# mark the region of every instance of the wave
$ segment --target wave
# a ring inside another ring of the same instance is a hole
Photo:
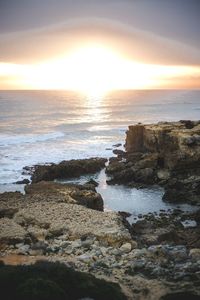
[[[62,132],[51,132],[53,133],[39,134],[35,134],[21,135],[23,134],[16,135],[0,134],[0,144],[1,148],[3,146],[13,145],[24,144],[28,143],[29,144],[37,142],[42,142],[50,140],[52,140],[64,137],[66,135]]]

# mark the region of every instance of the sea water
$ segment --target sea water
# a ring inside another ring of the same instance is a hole
[[[12,183],[27,177],[22,175],[22,170],[24,166],[62,161],[70,159],[96,157],[109,157],[113,156],[112,150],[115,143],[125,144],[125,133],[129,125],[139,123],[155,123],[159,121],[176,121],[182,119],[190,119],[195,120],[200,119],[200,91],[196,90],[141,90],[139,91],[119,91],[97,96],[88,96],[78,93],[66,91],[0,91],[0,192],[19,190],[24,188]],[[157,199],[161,205],[162,191],[158,189],[150,191],[131,189],[127,192],[127,188],[114,186],[112,192],[105,183],[101,191],[104,198],[106,206],[120,210],[129,209],[136,206],[142,213],[153,206],[149,204]],[[117,198],[116,204],[113,198]],[[127,198],[123,201],[118,200]]]

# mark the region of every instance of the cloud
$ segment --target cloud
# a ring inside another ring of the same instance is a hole
[[[15,32],[0,35],[0,61],[4,62],[21,63],[29,63],[47,60],[53,57],[65,55],[68,52],[87,43],[99,43],[114,48],[130,59],[148,63],[179,65],[179,64],[186,65],[196,64],[200,65],[200,50],[182,43],[169,39],[160,36],[147,31],[141,30],[115,20],[100,18],[73,18],[66,22],[31,30]]]

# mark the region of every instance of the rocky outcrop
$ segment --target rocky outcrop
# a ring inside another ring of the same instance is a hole
[[[83,159],[75,160],[63,161],[58,164],[42,165],[36,165],[32,171],[33,173],[31,178],[33,183],[36,183],[43,180],[48,181],[52,181],[50,180],[65,178],[65,179],[69,178],[78,177],[82,175],[91,174],[100,171],[105,165],[106,159],[102,158],[92,158],[88,159]]]
[[[0,224],[0,241],[2,246],[0,250],[1,258],[5,263],[20,261],[19,257],[26,257],[26,261],[21,259],[22,263],[31,263],[41,258],[51,262],[59,261],[64,263],[72,269],[86,272],[101,278],[119,283],[128,299],[149,300],[155,299],[159,300],[178,291],[183,294],[200,296],[200,289],[199,238],[200,217],[199,212],[184,215],[177,211],[170,215],[154,216],[143,216],[143,220],[136,222],[132,227],[133,240],[120,215],[114,212],[102,212],[89,209],[80,205],[63,202],[43,201],[25,201],[15,192],[16,202],[12,196],[10,206],[19,207],[12,219],[2,218]],[[196,222],[196,227],[184,227],[189,219]]]
[[[125,147],[127,152],[145,152],[147,151],[152,152],[165,153],[171,151],[181,151],[181,150],[185,153],[191,154],[191,149],[187,146],[198,146],[200,143],[199,133],[200,131],[200,121],[181,121],[177,122],[160,122],[156,124],[142,125],[144,124],[129,126],[127,133],[126,143]]]
[[[89,273],[101,278],[119,283],[128,299],[148,300],[175,299],[184,295],[192,299],[198,299],[200,295],[200,246],[199,242],[200,226],[200,212],[184,213],[178,210],[158,215],[148,214],[131,226],[127,226],[127,213],[103,212],[103,204],[101,196],[95,190],[96,182],[92,180],[83,185],[71,184],[62,184],[49,181],[55,178],[79,176],[84,172],[92,172],[104,166],[105,160],[93,159],[76,164],[73,160],[70,168],[68,162],[63,163],[62,167],[55,165],[37,167],[33,175],[34,183],[26,186],[24,195],[17,192],[0,194],[0,252],[1,260],[5,262],[12,261],[12,257],[23,256],[30,259],[29,263],[42,258],[51,262],[59,261],[64,263],[72,269]],[[199,122],[164,123],[156,125],[145,125],[142,130],[138,126],[136,132],[132,136],[137,141],[135,146],[131,149],[131,142],[127,148],[128,152],[117,151],[118,159],[112,159],[106,171],[111,177],[111,182],[122,182],[138,186],[142,186],[156,183],[162,185],[169,193],[179,201],[183,200],[188,201],[188,194],[198,204],[199,182],[199,164],[193,162],[198,162],[198,149],[197,135]],[[180,141],[180,150],[177,149],[179,142],[170,140],[173,134],[173,126],[177,127],[177,136],[179,131],[183,130],[182,134],[195,132],[195,141],[184,146]],[[166,134],[157,133],[158,139],[151,139],[151,126],[165,131],[165,126],[172,129]],[[145,127],[149,128],[149,140],[145,135]],[[168,139],[170,152],[163,147],[163,143],[167,146]],[[135,136],[140,137],[142,132],[142,141]],[[181,160],[176,163],[176,157]],[[183,196],[177,196],[181,192]]]
[[[136,223],[132,224],[132,233],[135,238],[140,246],[145,247],[155,245],[166,244],[170,244],[171,246],[184,245],[187,249],[196,248],[200,248],[200,242],[199,238],[200,234],[200,210],[193,212],[184,212],[180,210],[176,209],[171,213],[163,212],[158,215],[154,215],[150,213],[143,216],[142,220],[138,220]]]
[[[127,134],[125,147],[127,152],[123,154],[123,161],[111,161],[106,171],[111,177],[110,183],[125,183],[134,186],[143,186],[151,184],[158,184],[165,187],[165,191],[164,200],[183,202],[200,203],[200,121],[180,121],[178,122],[161,122],[157,124],[143,125],[141,124],[130,126]]]
[[[55,182],[42,181],[37,183],[25,186],[26,198],[31,199],[35,201],[48,201],[61,202],[77,204],[85,206],[92,209],[103,211],[103,200],[100,194],[96,192],[94,188],[90,189],[90,185],[83,185],[63,184]]]
[[[30,204],[28,208],[21,209],[14,217],[14,222],[26,228],[30,226],[43,229],[47,229],[46,235],[49,239],[64,235],[67,240],[75,240],[83,238],[94,238],[106,245],[121,245],[125,240],[130,241],[131,239],[128,231],[121,222],[121,217],[115,213],[106,213],[90,210],[81,206],[62,203],[51,203],[51,204],[44,202],[45,203]]]
[[[71,240],[91,238],[97,240],[101,243],[116,246],[121,245],[125,242],[131,242],[131,237],[128,230],[124,225],[123,219],[118,213],[112,212],[103,212],[87,208],[82,205],[77,205],[81,201],[80,193],[83,192],[83,203],[85,198],[86,203],[93,202],[95,197],[95,192],[86,190],[78,190],[72,186],[66,187],[62,186],[59,190],[59,184],[46,182],[39,183],[28,186],[28,194],[23,195],[19,193],[8,193],[0,194],[0,206],[2,211],[13,210],[12,214],[9,219],[6,215],[1,215],[0,233],[1,231],[0,240],[3,242],[12,243],[19,242],[25,238],[29,239],[29,244],[42,240],[48,243],[49,239],[53,240],[61,235],[65,235],[65,240],[69,241]],[[91,193],[88,200],[86,193]]]
[[[175,211],[170,214],[163,213],[159,216],[149,215],[143,216],[143,220],[137,221],[128,231],[124,218],[129,216],[125,213],[105,212],[94,210],[68,201],[70,188],[76,188],[76,185],[63,187],[59,190],[58,185],[50,182],[40,182],[27,187],[25,196],[19,193],[8,193],[0,194],[0,209],[12,210],[8,217],[2,214],[0,221],[0,259],[6,263],[31,263],[40,259],[52,262],[61,261],[72,269],[92,274],[101,278],[119,283],[128,299],[149,300],[155,299],[159,300],[177,291],[191,295],[199,296],[200,270],[199,257],[200,259],[199,240],[200,216],[199,212],[184,214],[180,211]],[[46,193],[41,191],[46,189]]]
[[[91,190],[91,186],[85,185],[61,184],[62,183],[40,181],[40,182],[35,184],[27,185],[25,188],[25,195],[18,192],[13,193],[11,192],[7,192],[0,194],[0,218],[4,217],[11,218],[19,209],[29,205],[30,203],[43,202],[62,203],[76,204],[80,205],[96,210],[103,211],[103,200],[100,194],[93,188]]]

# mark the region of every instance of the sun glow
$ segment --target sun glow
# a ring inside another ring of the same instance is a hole
[[[57,89],[67,89],[79,91],[91,96],[100,96],[104,94],[109,90],[116,89],[120,82],[120,77],[118,72],[122,71],[122,66],[124,62],[123,58],[118,55],[109,49],[98,46],[86,46],[88,47],[81,48],[77,50],[65,57],[40,65],[40,75],[38,79],[43,87],[50,88],[53,86]]]
[[[90,45],[75,50],[70,54],[53,60],[38,64],[32,65],[21,65],[0,63],[0,77],[8,78],[15,87],[29,89],[60,89],[73,90],[83,92],[89,96],[100,97],[110,90],[129,89],[140,89],[166,87],[170,81],[183,79],[189,76],[200,76],[200,71],[198,67],[182,66],[165,66],[149,64],[144,64],[132,61],[127,59],[118,53],[109,48],[97,45]]]

